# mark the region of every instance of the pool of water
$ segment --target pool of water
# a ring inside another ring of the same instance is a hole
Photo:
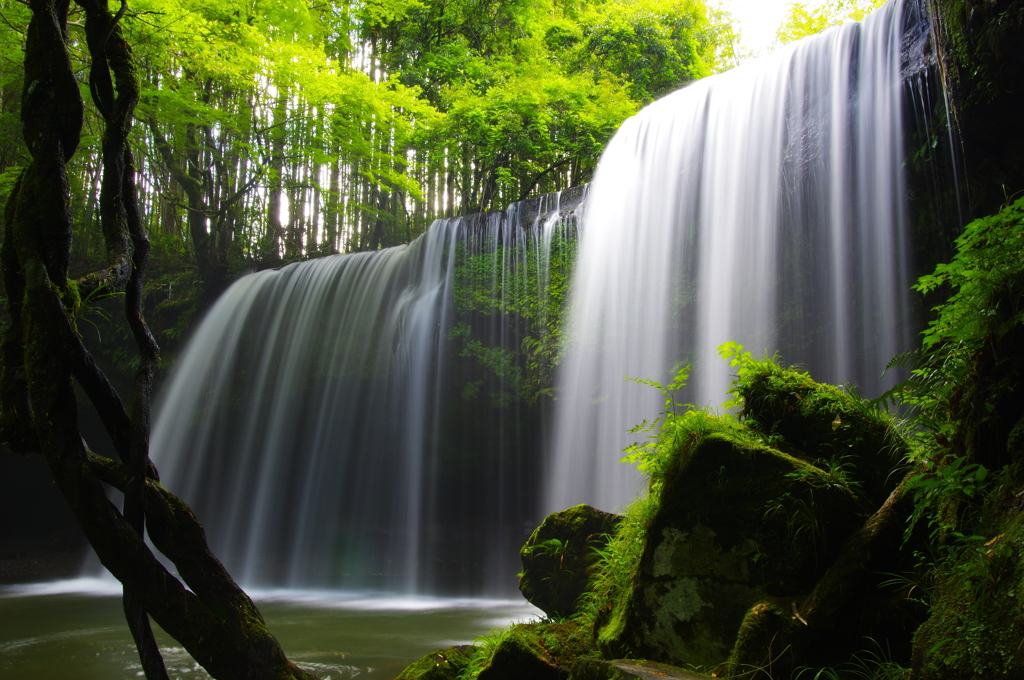
[[[408,664],[431,651],[455,644],[467,644],[494,628],[539,617],[539,611],[523,601],[448,599],[327,591],[276,590],[248,590],[290,659],[324,679],[339,680],[350,678],[392,679]],[[132,680],[143,675],[133,643],[122,614],[119,584],[97,579],[78,579],[41,584],[0,586],[0,676],[6,680],[53,678]],[[154,626],[171,679],[206,679],[210,676],[171,638]]]

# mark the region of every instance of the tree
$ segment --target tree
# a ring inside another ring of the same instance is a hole
[[[109,263],[101,270],[72,280],[69,267],[72,227],[68,167],[81,141],[85,106],[68,52],[81,46],[68,34],[70,0],[30,0],[31,18],[26,35],[21,117],[29,158],[8,199],[0,260],[11,322],[2,339],[3,372],[0,376],[0,439],[17,452],[42,454],[55,481],[104,566],[124,584],[124,608],[148,678],[167,678],[149,623],[150,615],[216,678],[313,678],[288,660],[255,607],[207,547],[203,529],[186,504],[162,487],[148,453],[150,394],[159,351],[141,312],[142,287],[150,247],[138,210],[134,159],[128,137],[140,91],[132,54],[120,26],[126,3],[112,16],[105,0],[75,0],[85,15],[86,49],[91,58],[88,88],[104,123],[99,214]],[[124,292],[126,318],[137,346],[139,358],[130,410],[125,406],[83,344],[75,322],[90,297],[103,292]],[[121,461],[92,454],[78,429],[75,380],[96,407]],[[146,530],[154,545],[175,564],[184,584],[166,570],[142,539]],[[108,500],[101,481],[125,492],[122,512]]]
[[[846,20],[861,21],[868,13],[884,4],[884,0],[830,0],[819,6],[812,9],[803,3],[795,2],[790,5],[785,18],[775,34],[779,44],[787,44],[808,36],[816,34],[830,27],[842,24]]]

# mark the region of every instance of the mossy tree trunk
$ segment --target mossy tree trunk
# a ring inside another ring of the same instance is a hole
[[[159,351],[141,312],[142,287],[149,247],[137,210],[133,161],[127,138],[138,94],[131,52],[117,25],[127,6],[112,15],[105,0],[75,0],[86,13],[86,38],[93,63],[89,79],[93,101],[105,120],[100,216],[108,255],[108,268],[72,281],[68,273],[72,230],[67,165],[79,146],[84,107],[67,54],[67,22],[70,0],[30,0],[33,16],[26,39],[22,112],[23,132],[31,157],[6,207],[4,240],[0,256],[11,322],[3,338],[3,373],[0,379],[0,438],[17,452],[43,454],[53,477],[103,564],[123,583],[125,611],[149,678],[167,677],[149,626],[149,616],[175,638],[216,678],[313,678],[288,660],[255,607],[208,548],[202,527],[185,504],[160,486],[148,453],[151,385]],[[98,291],[124,293],[127,321],[138,346],[140,359],[130,409],[126,408],[82,343],[75,321],[83,298]],[[101,416],[121,462],[91,454],[77,427],[76,380]],[[142,540],[147,525],[153,544],[174,562],[185,584],[169,573]],[[123,512],[109,502],[101,481],[121,489],[126,497]]]

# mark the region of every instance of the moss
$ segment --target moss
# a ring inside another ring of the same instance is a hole
[[[942,567],[937,575],[936,594],[929,618],[917,631],[914,641],[914,667],[916,676],[924,680],[943,678],[1024,677],[1024,575],[1022,552],[1024,548],[1024,514],[1020,513],[1019,486],[1012,490],[997,490],[989,497],[993,505],[1003,505],[1000,495],[1013,498],[1017,506],[992,523],[985,535],[969,540],[956,559]]]
[[[636,500],[626,510],[625,518],[618,525],[610,539],[606,549],[600,553],[591,580],[591,587],[579,617],[582,622],[595,629],[596,643],[604,648],[620,635],[625,622],[626,602],[630,588],[639,570],[639,564],[644,550],[646,533],[657,509],[659,495],[653,491],[647,495]]]
[[[741,680],[769,680],[774,677],[787,677],[795,667],[795,653],[787,639],[795,628],[796,618],[792,611],[792,600],[782,599],[770,599],[758,603],[748,610],[738,630],[735,643],[727,659],[713,670],[714,676]]]
[[[577,602],[587,589],[590,569],[598,552],[605,547],[621,516],[603,512],[582,504],[560,512],[549,515],[533,533],[520,551],[523,568],[519,585],[520,590],[527,600],[545,612],[549,617],[563,618],[575,612]]]
[[[732,419],[696,412],[670,420],[663,426],[661,460],[652,461],[651,491],[642,508],[646,518],[627,517],[622,529],[631,533],[629,546],[618,535],[609,546],[610,552],[626,549],[627,560],[621,554],[609,562],[616,573],[595,621],[598,644],[605,657],[642,657],[677,665],[711,666],[722,662],[729,653],[746,611],[759,601],[776,596],[806,596],[818,578],[838,555],[843,539],[853,533],[864,520],[848,487],[830,483],[828,474],[806,461],[767,445],[758,433]]]
[[[468,665],[472,655],[472,647],[467,645],[451,647],[428,654],[412,664],[402,671],[396,680],[456,680]]]
[[[66,313],[73,323],[78,314],[82,304],[78,283],[72,279],[66,279],[66,285],[63,290],[57,291],[60,297]]]
[[[518,624],[487,639],[481,640],[481,644],[460,678],[467,680],[478,678],[482,680],[512,680],[521,678],[554,679],[564,676],[564,668],[574,659],[594,652],[588,628],[575,621],[557,623]]]
[[[857,487],[874,507],[884,501],[902,476],[893,472],[906,457],[909,447],[902,433],[901,424],[894,416],[876,407],[858,395],[842,388],[816,382],[805,372],[781,366],[773,360],[760,361],[746,360],[733,391],[743,401],[742,417],[749,425],[778,444],[779,437],[794,455],[806,458],[843,476],[856,476]]]

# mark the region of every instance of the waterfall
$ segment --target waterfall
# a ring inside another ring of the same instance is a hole
[[[676,365],[694,365],[685,401],[714,407],[725,402],[731,367],[717,356],[716,347],[728,341],[740,342],[757,356],[778,351],[787,363],[800,363],[819,381],[856,384],[867,396],[878,396],[887,386],[880,376],[891,357],[913,346],[908,295],[911,280],[904,187],[903,91],[908,52],[923,50],[921,10],[916,3],[893,0],[860,23],[851,22],[790,46],[772,56],[695,83],[652,104],[624,124],[607,147],[590,188],[574,282],[571,324],[576,339],[560,368],[553,451],[543,503],[547,512],[584,502],[609,510],[620,508],[637,494],[640,475],[619,461],[623,447],[643,436],[626,431],[661,412],[663,397],[653,388],[624,380],[627,376],[667,383]]]
[[[526,337],[541,344],[552,304],[546,297],[552,275],[568,278],[569,250],[575,247],[575,211],[583,192],[513,205],[509,211],[439,221],[411,244],[380,251],[321,258],[243,277],[221,297],[197,329],[158,400],[150,450],[166,485],[184,498],[202,520],[213,548],[240,582],[251,585],[360,588],[386,591],[464,594],[506,594],[515,588],[516,553],[536,521],[539,434],[544,410],[521,398],[542,367],[530,366],[519,349]]]
[[[516,552],[543,514],[583,501],[612,511],[638,492],[639,475],[619,461],[633,425],[657,417],[662,401],[657,391],[624,378],[666,381],[678,364],[694,365],[687,400],[712,407],[725,400],[730,368],[716,355],[716,346],[734,340],[756,354],[779,352],[787,363],[802,363],[819,381],[856,383],[867,396],[883,391],[882,370],[893,355],[913,345],[908,293],[911,277],[902,129],[907,70],[921,67],[922,21],[916,0],[894,0],[859,24],[852,22],[786,48],[773,56],[691,85],[651,105],[624,124],[606,150],[588,193],[560,194],[513,205],[507,211],[439,221],[408,246],[314,260],[243,277],[228,290],[200,324],[158,400],[151,450],[166,485],[189,502],[203,521],[214,550],[244,585],[334,587],[444,594],[507,594],[515,588]],[[562,337],[554,320],[577,247],[571,306]],[[562,352],[553,394],[550,375]]]

